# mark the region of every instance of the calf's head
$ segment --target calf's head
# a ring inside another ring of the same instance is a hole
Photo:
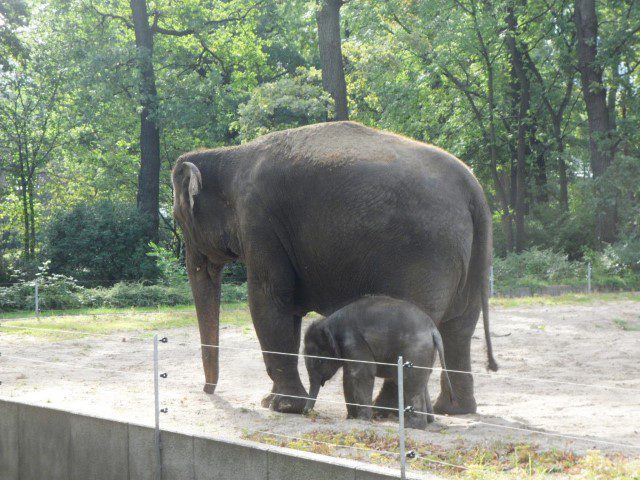
[[[320,387],[324,386],[325,382],[332,378],[342,365],[340,349],[331,331],[326,324],[326,319],[320,319],[311,324],[305,335],[304,342],[304,346],[305,362],[310,382],[310,397],[305,407],[305,411],[307,412],[313,409]]]

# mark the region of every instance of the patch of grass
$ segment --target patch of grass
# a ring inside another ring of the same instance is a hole
[[[31,318],[4,316],[0,319],[14,319],[5,323],[13,328],[0,328],[1,334],[23,334],[54,339],[61,338],[67,338],[72,335],[50,331],[45,329],[57,330],[67,330],[90,333],[107,334],[115,332],[146,332],[191,326],[196,326],[196,316],[193,307],[189,309],[177,307],[162,307],[157,309],[132,308],[124,309],[101,309],[84,312],[78,311],[65,312],[55,315],[47,315],[37,318]],[[245,327],[251,327],[251,317],[245,302],[222,304],[220,316],[222,325]],[[31,327],[34,329],[20,329],[12,327]]]
[[[408,439],[406,448],[417,453],[417,457],[407,462],[412,470],[434,472],[443,477],[470,479],[495,479],[548,478],[555,473],[562,478],[571,477],[584,479],[619,478],[638,478],[640,459],[632,459],[619,454],[607,455],[595,450],[583,455],[556,449],[544,450],[532,444],[512,444],[498,443],[489,446],[475,447],[465,447],[462,442],[456,447],[447,447]],[[398,466],[397,455],[399,448],[397,436],[393,433],[382,435],[369,430],[354,430],[348,433],[333,431],[317,431],[300,435],[299,438],[286,438],[276,435],[259,432],[254,433],[244,432],[243,438],[267,444],[313,452],[326,455],[348,457],[394,468]],[[378,450],[371,453],[365,450]]]
[[[546,305],[550,306],[557,305],[582,304],[587,304],[602,301],[629,301],[640,302],[640,292],[617,292],[613,293],[595,293],[589,294],[573,293],[556,296],[540,296],[511,298],[507,297],[494,297],[489,300],[492,307],[505,308],[513,308],[525,306],[533,306]]]
[[[628,320],[620,319],[614,319],[613,322],[620,328],[624,331],[640,331],[640,322],[636,323],[637,322],[629,322]]]

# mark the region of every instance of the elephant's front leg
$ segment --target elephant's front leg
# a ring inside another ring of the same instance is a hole
[[[301,318],[292,314],[292,307],[289,303],[287,296],[279,296],[273,294],[274,289],[250,276],[248,285],[249,291],[249,302],[254,325],[262,350],[266,352],[281,352],[291,354],[297,354],[299,350]],[[301,382],[298,370],[298,357],[294,355],[284,355],[273,353],[263,353],[267,371],[273,382],[272,392],[270,396],[270,406],[273,410],[288,413],[301,413],[306,403],[307,393]]]
[[[443,341],[445,360],[456,399],[456,404],[452,403],[445,377],[445,371],[441,375],[441,392],[434,406],[435,414],[461,414],[476,413],[477,405],[474,396],[474,385],[473,376],[469,373],[455,373],[450,370],[471,372],[471,360],[470,356],[471,340],[478,319],[480,308],[476,307],[469,307],[465,313],[459,317],[442,323],[439,327]]]
[[[366,420],[371,420],[372,416],[372,400],[375,377],[375,368],[369,364],[369,366],[354,364],[350,364],[343,367],[343,384],[344,394],[347,405],[347,419],[355,418]]]

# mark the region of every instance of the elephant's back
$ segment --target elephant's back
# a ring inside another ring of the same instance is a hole
[[[477,195],[477,182],[468,168],[453,156],[438,148],[351,122],[336,122],[285,131],[264,137],[259,149],[273,151],[257,164],[252,180],[272,215],[276,216],[278,226],[298,278],[300,300],[307,307],[327,314],[357,297],[368,294],[384,294],[412,301],[430,313],[436,322],[441,319],[467,273],[473,239],[473,221],[470,206]]]

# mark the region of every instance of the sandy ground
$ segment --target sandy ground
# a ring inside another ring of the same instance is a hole
[[[409,430],[411,437],[432,443],[450,445],[521,441],[543,446],[568,448],[579,452],[594,447],[604,451],[619,450],[637,456],[640,452],[640,304],[631,302],[603,302],[586,305],[494,309],[492,313],[494,348],[501,368],[498,374],[485,374],[484,337],[479,328],[473,342],[474,370],[483,374],[475,377],[478,414],[438,419],[425,431]],[[175,430],[237,438],[248,432],[264,431],[293,436],[315,430],[343,430],[372,428],[386,434],[394,431],[397,425],[390,421],[372,423],[346,419],[339,374],[321,392],[316,408],[319,414],[316,419],[275,413],[261,407],[260,400],[270,388],[254,332],[249,328],[223,328],[221,346],[240,349],[222,350],[220,384],[212,397],[203,393],[197,331],[195,327],[160,332],[169,337],[169,342],[160,346],[160,371],[169,373],[161,382],[161,406],[169,411],[161,417],[163,427]],[[132,333],[58,340],[6,334],[0,331],[0,398],[23,401],[145,424],[153,423],[152,342],[150,334]],[[579,437],[575,440],[490,426],[479,422]],[[534,378],[619,388],[612,390],[541,381]],[[434,374],[429,385],[432,398],[437,396],[440,384]],[[636,448],[591,443],[596,439],[632,445]],[[14,356],[53,363],[27,362]]]

